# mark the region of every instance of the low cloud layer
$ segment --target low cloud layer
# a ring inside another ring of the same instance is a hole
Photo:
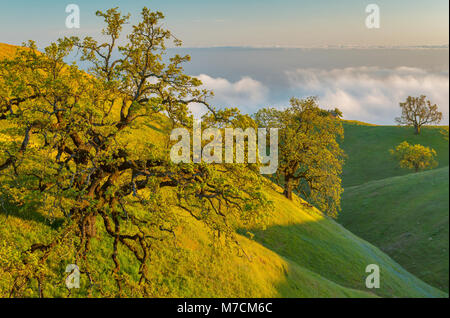
[[[247,76],[241,78],[239,81],[233,82],[223,78],[214,78],[204,74],[202,74],[196,77],[202,81],[204,88],[211,90],[214,92],[213,104],[220,107],[236,107],[240,109],[244,112],[251,113],[255,112],[266,104],[269,98],[269,89],[260,82]],[[205,110],[202,105],[193,105],[191,109],[195,116],[199,116],[203,114]]]
[[[320,104],[327,107],[337,107],[341,109],[346,119],[353,119],[380,124],[392,124],[395,117],[400,115],[399,103],[405,100],[408,95],[417,96],[424,94],[433,102],[437,104],[444,115],[443,123],[448,124],[449,92],[449,81],[448,72],[442,73],[430,73],[421,69],[401,67],[393,69],[382,69],[375,67],[360,67],[328,70],[308,69],[299,69],[286,73],[293,91],[298,91],[302,96],[311,95],[319,97]]]
[[[344,118],[363,121],[378,124],[395,124],[394,118],[400,115],[399,103],[405,100],[407,96],[418,96],[422,94],[426,95],[432,102],[437,104],[444,115],[441,124],[448,124],[449,112],[449,82],[448,71],[439,73],[426,71],[418,68],[402,67],[391,69],[385,69],[377,67],[355,67],[329,70],[319,69],[297,69],[293,71],[284,71],[283,76],[285,84],[280,90],[280,81],[272,83],[245,76],[234,82],[219,77],[215,78],[204,74],[197,76],[203,83],[204,87],[213,91],[215,95],[211,103],[220,107],[237,107],[246,113],[254,113],[260,108],[269,106],[276,107],[282,107],[288,104],[289,98],[293,96],[297,97],[318,96],[321,107],[332,108],[337,107],[343,111]],[[192,111],[197,116],[202,115],[205,110],[203,106],[193,104]]]

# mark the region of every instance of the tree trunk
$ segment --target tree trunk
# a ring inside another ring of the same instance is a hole
[[[291,178],[287,177],[285,179],[284,192],[284,196],[290,200],[292,200],[292,197],[293,187]]]
[[[414,126],[415,130],[415,134],[418,135],[420,134],[420,128],[422,128],[418,125],[416,125]]]

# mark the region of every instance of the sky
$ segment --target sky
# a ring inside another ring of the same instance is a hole
[[[358,120],[374,124],[395,125],[395,118],[401,115],[399,104],[409,96],[426,95],[431,102],[436,103],[443,114],[442,124],[449,124],[449,49],[443,49],[295,49],[269,48],[265,49],[243,48],[198,48],[194,49],[176,50],[180,53],[189,54],[193,59],[185,67],[186,72],[199,77],[207,89],[214,90],[214,105],[237,107],[247,113],[252,114],[262,107],[284,108],[288,103],[290,97],[318,96],[320,106],[325,109],[339,108],[343,113],[345,119]],[[205,111],[204,107],[199,106],[193,110],[199,116]]]
[[[162,11],[167,16],[166,24],[188,47],[211,46],[272,46],[307,47],[343,45],[355,45],[360,46],[375,45],[380,46],[441,45],[448,44],[448,16],[449,4],[447,0],[341,0],[337,1],[325,0],[179,0],[129,0],[125,1],[101,0],[42,0],[38,1],[22,0],[0,0],[0,41],[16,44],[31,38],[45,44],[61,35],[91,33],[99,30],[100,21],[94,14],[96,10],[119,6],[122,11],[131,13],[135,18],[143,6]],[[80,8],[81,16],[81,28],[69,30],[65,29],[65,6],[71,3],[77,4]],[[380,7],[380,29],[368,29],[365,25],[366,16],[365,7],[372,2]]]
[[[132,13],[131,24],[125,27],[125,33],[137,19],[142,6],[165,13],[164,26],[172,31],[175,36],[183,41],[183,49],[169,49],[169,54],[184,53],[191,55],[192,59],[185,67],[186,72],[201,79],[205,88],[213,90],[215,94],[212,104],[218,107],[238,107],[245,113],[253,113],[263,107],[284,108],[292,97],[318,96],[320,106],[327,109],[337,107],[342,110],[345,118],[380,124],[395,124],[395,117],[400,115],[399,102],[404,101],[408,95],[417,96],[424,94],[444,113],[443,125],[449,123],[449,15],[449,0],[341,0],[337,1],[313,0],[146,0],[111,1],[101,0],[68,0],[12,1],[0,0],[0,42],[19,45],[29,39],[36,40],[40,49],[62,36],[99,36],[102,27],[101,20],[95,16],[95,11],[119,6],[123,13]],[[67,29],[65,25],[67,4],[79,5],[81,17],[79,29]],[[380,28],[366,28],[366,5],[376,3],[380,10]],[[206,110],[199,105],[193,105],[192,111],[198,117]]]

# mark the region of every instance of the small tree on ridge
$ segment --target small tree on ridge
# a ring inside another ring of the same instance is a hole
[[[415,134],[420,134],[421,127],[424,125],[434,123],[439,123],[442,119],[442,112],[439,112],[436,104],[432,104],[429,100],[426,100],[426,96],[422,95],[419,97],[414,97],[408,96],[405,102],[399,104],[402,109],[402,116],[395,119],[400,125],[413,126],[415,130]]]

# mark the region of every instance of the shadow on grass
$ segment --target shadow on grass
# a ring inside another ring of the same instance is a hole
[[[249,237],[248,232],[251,232],[254,240],[289,261],[289,265],[278,288],[281,295],[290,294],[298,292],[301,298],[305,288],[316,297],[365,297],[375,294],[382,297],[444,297],[444,293],[432,287],[408,272],[376,247],[356,237],[337,224],[325,219],[319,221],[285,225],[277,225],[271,226],[264,230],[256,229],[240,229],[238,233]],[[364,284],[367,277],[366,268],[370,264],[379,264],[383,277],[382,287],[376,290],[368,290]]]
[[[321,276],[342,286],[349,288],[365,289],[364,283],[366,278],[365,269],[368,259],[373,258],[353,246],[353,242],[343,237],[339,237],[339,233],[332,235],[329,222],[323,221],[316,221],[297,224],[283,225],[273,225],[264,230],[258,229],[253,229],[249,231],[254,235],[253,239],[267,248],[307,270],[313,271]],[[245,235],[246,230],[239,230],[239,233]]]
[[[64,218],[58,217],[52,217],[46,216],[41,213],[36,211],[20,209],[13,204],[4,200],[2,205],[0,205],[0,215],[6,216],[6,218],[11,217],[15,217],[26,221],[30,221],[37,222],[52,228],[53,229],[57,229],[61,227],[64,222]]]

